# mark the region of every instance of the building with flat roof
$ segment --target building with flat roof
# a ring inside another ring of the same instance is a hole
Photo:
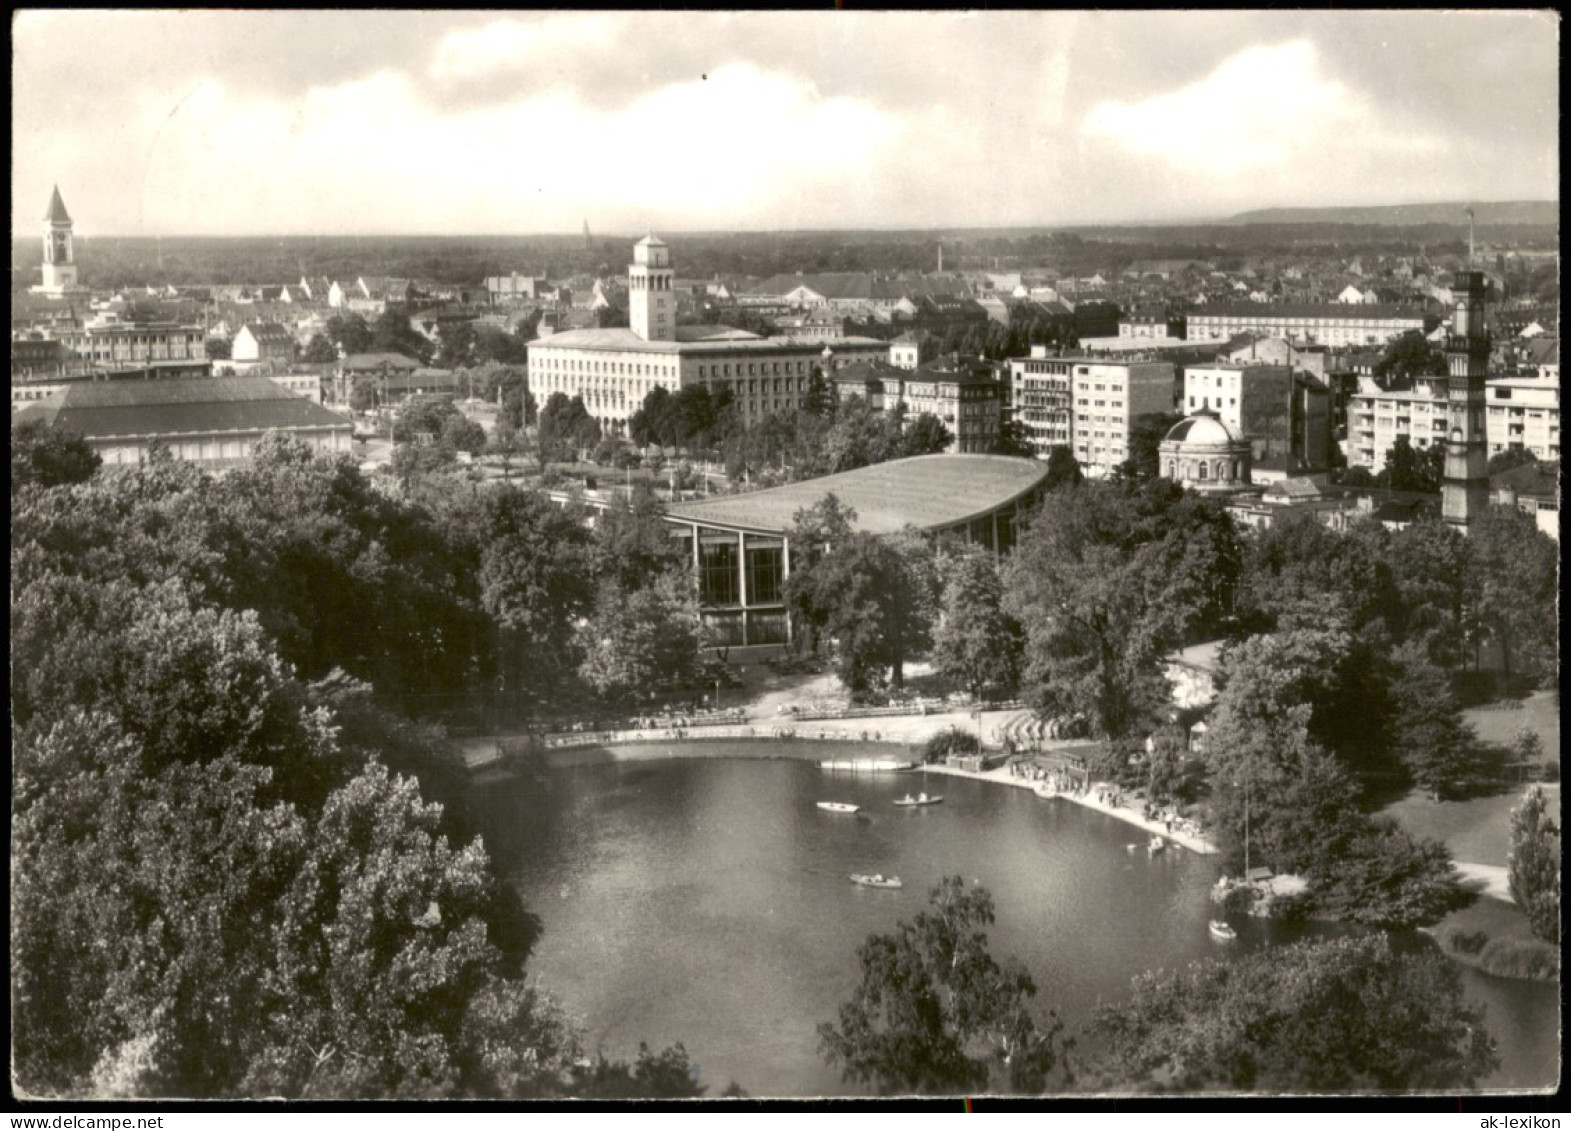
[[[554,393],[582,397],[587,410],[608,431],[619,434],[653,388],[662,387],[673,393],[685,387],[703,386],[713,393],[729,390],[744,421],[751,424],[768,414],[797,408],[814,367],[828,371],[848,361],[887,357],[888,344],[875,339],[855,337],[827,339],[768,338],[723,325],[676,325],[673,274],[665,242],[651,236],[637,243],[629,276],[629,327],[571,330],[537,338],[527,346],[531,390],[542,403]]]
[[[241,377],[192,380],[146,381],[87,381],[74,383],[39,402],[24,407],[13,416],[13,424],[40,418],[52,427],[80,433],[108,465],[141,463],[156,443],[163,443],[175,457],[213,467],[226,466],[250,457],[252,446],[268,431],[281,431],[301,438],[319,452],[350,452],[352,440],[352,421],[263,377]]]
[[[1488,379],[1484,385],[1486,410],[1485,431],[1489,454],[1494,455],[1511,450],[1528,450],[1540,461],[1560,461],[1559,377],[1504,376]]]
[[[1140,416],[1173,411],[1175,368],[1171,361],[1127,360],[1075,353],[1050,357],[1045,346],[1033,346],[1031,358],[1010,359],[1010,408],[1037,456],[1045,459],[1054,446],[1068,446],[1087,476],[1105,476],[1128,457],[1129,429]]]
[[[740,646],[789,643],[791,630],[784,603],[784,586],[791,569],[791,532],[797,513],[815,505],[831,494],[856,513],[855,530],[880,535],[893,534],[909,526],[934,536],[949,534],[1001,553],[1014,547],[1020,513],[1038,504],[1047,470],[1039,461],[996,455],[963,454],[912,457],[750,493],[672,505],[664,516],[691,559],[698,578],[701,612],[722,644]]]
[[[1414,307],[1380,304],[1318,303],[1241,303],[1207,304],[1196,308],[1187,315],[1187,336],[1189,340],[1225,340],[1243,332],[1251,331],[1286,338],[1294,342],[1338,346],[1380,345],[1401,334],[1411,331],[1425,333],[1439,323],[1437,319]]]
[[[1330,467],[1332,403],[1328,387],[1312,374],[1297,372],[1289,365],[1220,363],[1185,368],[1183,411],[1193,413],[1210,408],[1231,431],[1249,442],[1257,471],[1262,463],[1272,470],[1273,478],[1284,478]]]

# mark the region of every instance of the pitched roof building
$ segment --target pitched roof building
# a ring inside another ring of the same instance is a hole
[[[248,458],[254,445],[267,431],[280,431],[302,438],[318,451],[349,452],[352,428],[351,421],[262,377],[149,381],[77,382],[15,414],[14,423],[40,418],[50,426],[82,434],[106,464],[136,464],[147,459],[155,443],[164,443],[175,457],[211,466],[224,466]]]

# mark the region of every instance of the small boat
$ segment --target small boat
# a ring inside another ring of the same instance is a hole
[[[1138,843],[1131,842],[1131,843],[1126,844],[1125,848],[1127,853],[1133,854],[1140,847]]]
[[[902,881],[898,877],[892,876],[887,877],[880,874],[867,875],[863,874],[852,874],[848,877],[853,882],[863,886],[894,889],[903,887]]]
[[[908,794],[903,798],[893,801],[896,806],[910,807],[931,805],[941,803],[944,799],[942,795],[930,796],[924,792],[914,797]]]
[[[855,804],[830,801],[817,801],[817,808],[827,811],[842,813],[857,813],[861,807]]]
[[[1237,937],[1237,931],[1226,922],[1221,920],[1210,920],[1208,926],[1208,930],[1211,936],[1219,941],[1234,941]]]
[[[1165,840],[1160,836],[1153,836],[1147,844],[1147,849],[1148,855],[1154,855],[1165,850],[1167,846]]]

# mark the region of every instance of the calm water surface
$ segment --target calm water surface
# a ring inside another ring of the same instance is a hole
[[[989,933],[992,952],[1024,961],[1040,988],[1037,1000],[1077,1028],[1100,1002],[1124,1000],[1133,974],[1229,952],[1206,935],[1217,864],[1179,849],[1148,857],[1140,830],[1065,801],[1044,801],[1025,790],[936,775],[829,775],[807,761],[707,757],[699,760],[607,764],[552,771],[540,779],[478,786],[486,843],[545,926],[530,969],[611,1056],[630,1057],[641,1040],[656,1048],[683,1041],[714,1095],[733,1079],[753,1095],[825,1095],[854,1093],[817,1055],[816,1025],[833,1019],[859,979],[855,949],[871,931],[888,931],[926,906],[928,889],[956,873],[990,888],[998,919]],[[1545,1086],[1556,1078],[1558,989],[1467,974],[1468,992],[1485,1003],[1507,1064],[1490,1086]],[[1250,923],[1233,951],[1286,941],[1291,934],[1280,926]],[[849,883],[850,872],[880,872],[902,877],[902,890],[870,890]],[[942,805],[904,811],[890,803],[915,788],[946,796]],[[856,816],[819,811],[818,800],[849,801],[864,807]]]

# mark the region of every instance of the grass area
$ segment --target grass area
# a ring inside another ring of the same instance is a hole
[[[1498,976],[1539,980],[1557,980],[1559,967],[1559,949],[1533,935],[1522,912],[1513,905],[1494,899],[1483,898],[1449,915],[1432,930],[1442,949],[1453,958]]]
[[[1526,700],[1508,700],[1466,710],[1463,716],[1482,743],[1504,747],[1509,746],[1517,731],[1527,725],[1539,735],[1545,759],[1559,762],[1560,736],[1558,692],[1553,690],[1534,691]]]
[[[1519,804],[1526,785],[1511,785],[1497,795],[1435,802],[1418,790],[1384,807],[1380,812],[1396,818],[1411,834],[1439,838],[1450,848],[1456,860],[1505,867],[1508,849],[1510,811]],[[1511,708],[1495,704],[1469,710],[1463,715],[1484,744],[1507,746],[1521,727],[1530,726],[1541,738],[1544,761],[1558,764],[1560,735],[1557,691],[1538,691]],[[1560,808],[1560,784],[1553,782],[1543,785],[1553,808]]]
[[[1394,817],[1412,834],[1440,839],[1450,848],[1455,859],[1479,864],[1506,866],[1509,846],[1510,811],[1519,805],[1525,786],[1495,796],[1456,801],[1435,802],[1418,790],[1381,810],[1382,814]],[[1561,787],[1556,783],[1543,785],[1552,808],[1559,809]]]

